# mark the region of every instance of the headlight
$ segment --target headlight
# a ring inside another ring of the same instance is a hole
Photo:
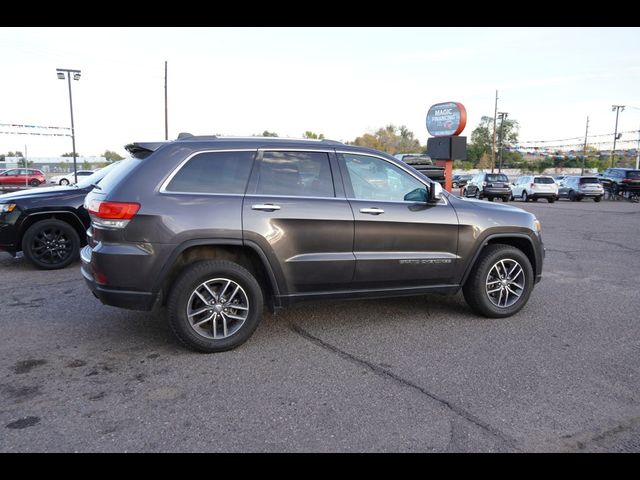
[[[534,230],[538,233],[542,232],[541,231],[541,224],[539,220],[535,219],[533,223],[534,227]]]
[[[10,212],[14,210],[16,206],[16,204],[10,203],[6,204],[0,204],[0,213],[5,213]]]

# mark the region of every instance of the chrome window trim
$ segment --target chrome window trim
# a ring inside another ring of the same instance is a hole
[[[340,200],[345,201],[348,199],[344,197],[326,197],[312,196],[288,195],[266,194],[246,194],[245,197],[250,198],[275,198],[306,199],[329,200]]]
[[[217,149],[201,150],[194,152],[188,156],[175,167],[168,177],[164,180],[159,189],[159,193],[173,194],[208,195],[244,195],[244,193],[240,194],[205,192],[183,192],[171,191],[166,189],[168,185],[189,160],[198,155],[207,153],[250,152],[258,152],[258,148],[239,148],[235,149]]]
[[[370,152],[357,152],[340,150],[336,150],[336,154],[349,154],[356,155],[367,156],[380,159],[395,166],[399,168],[410,175],[423,185],[427,186],[424,181],[424,180],[418,177],[412,172],[404,167],[381,156],[369,153]],[[389,203],[414,204],[418,203],[426,205],[430,204],[427,202],[416,202],[396,201],[374,200],[348,198],[348,200],[361,201],[372,201],[370,202],[383,201]],[[441,201],[433,205],[449,204],[444,195],[441,197]],[[449,194],[443,188],[443,193]],[[432,183],[436,183],[436,182],[432,180]]]

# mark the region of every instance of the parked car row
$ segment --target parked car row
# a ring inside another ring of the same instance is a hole
[[[550,204],[561,198],[565,198],[571,201],[580,201],[585,198],[600,202],[607,190],[613,195],[622,194],[640,195],[640,170],[624,168],[613,168],[595,176],[561,175],[552,176],[544,175],[527,175],[521,176],[511,183],[506,175],[501,173],[479,173],[473,176],[464,183],[461,175],[456,176],[458,181],[454,186],[460,186],[462,196],[492,201],[496,198],[500,198],[505,202],[512,200],[519,199],[525,202],[546,199]]]
[[[24,168],[16,168],[12,169],[0,170],[0,185],[28,185],[32,187],[37,187],[43,184],[47,183],[46,177],[42,171],[38,169]],[[68,185],[76,183],[74,173],[70,173],[54,176],[48,182],[55,185]],[[95,173],[93,170],[77,170],[78,181]]]

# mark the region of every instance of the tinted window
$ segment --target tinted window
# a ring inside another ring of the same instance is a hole
[[[534,179],[534,183],[539,184],[553,184],[555,183],[553,179],[554,178],[544,177],[535,177]]]
[[[636,170],[632,171],[628,171],[627,174],[627,178],[640,179],[640,170]]]
[[[245,190],[255,153],[254,151],[234,151],[230,152],[210,152],[197,154],[188,161],[177,173],[166,187],[166,191],[177,192],[243,194]]]
[[[388,162],[378,158],[361,155],[344,154],[344,158],[346,167],[349,175],[355,198],[361,200],[404,201],[407,194],[418,188],[425,189],[425,185],[398,167]]]
[[[260,167],[257,190],[257,194],[270,195],[327,197],[334,197],[335,195],[329,158],[327,153],[317,152],[278,152],[268,151],[263,153],[263,157]]]
[[[593,177],[587,177],[583,178],[580,178],[580,182],[578,183],[585,184],[598,184],[599,182],[599,180],[597,178]]]
[[[486,179],[487,182],[508,182],[508,178],[503,174],[487,174]]]

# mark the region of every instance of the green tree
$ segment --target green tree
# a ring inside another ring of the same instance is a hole
[[[278,134],[274,132],[271,132],[267,130],[264,130],[262,134],[257,136],[270,137],[278,137]]]
[[[7,157],[23,157],[23,156],[22,152],[18,151],[14,152],[13,151],[9,151],[7,154]]]
[[[105,150],[103,156],[107,162],[112,163],[110,162],[118,161],[124,159],[124,157],[123,157],[116,152],[115,151]]]
[[[23,168],[28,168],[32,166],[33,166],[33,161],[29,160],[28,160],[21,155],[19,157],[18,163],[18,167]]]
[[[65,172],[65,174],[68,170],[68,161],[64,160],[62,160],[62,161],[58,163],[58,168],[60,171],[61,172]]]
[[[91,168],[91,164],[86,160],[84,160],[81,168],[84,170],[90,170]]]
[[[69,152],[62,154],[61,157],[73,157],[73,153],[72,152]],[[81,156],[77,151],[76,153],[76,157],[80,157]]]
[[[319,134],[316,133],[311,131],[305,131],[303,135],[303,138],[308,139],[320,139],[320,140],[325,138],[324,134],[321,133]]]
[[[493,117],[487,116],[482,116],[479,124],[472,132],[470,141],[467,147],[467,159],[477,164],[485,153],[491,157],[493,141]],[[503,145],[507,147],[518,142],[519,126],[517,120],[505,119],[503,128]],[[513,160],[522,157],[518,152],[507,152],[506,149],[503,153],[503,166],[506,159]],[[500,132],[501,124],[497,123],[496,149],[499,151],[500,145],[500,140],[499,136]],[[496,153],[496,163],[499,157]]]
[[[351,144],[372,148],[386,152],[392,155],[399,153],[417,153],[423,150],[418,139],[415,138],[413,133],[404,125],[397,127],[392,123],[383,128],[379,128],[374,134],[366,133],[354,140]]]

